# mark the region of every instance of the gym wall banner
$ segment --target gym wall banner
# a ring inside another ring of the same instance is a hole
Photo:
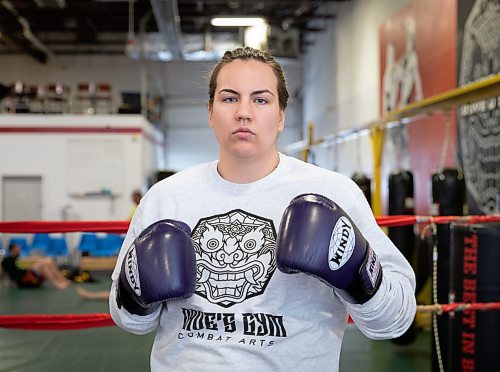
[[[485,214],[500,213],[500,97],[492,97],[487,99],[462,106],[457,110],[459,144],[459,156],[465,176],[467,191],[467,203],[470,214]],[[458,85],[462,86],[500,72],[500,0],[459,0],[458,5],[458,77]]]
[[[457,4],[456,0],[414,0],[382,23],[379,30],[380,66],[380,111],[382,115],[388,111],[402,107],[409,103],[452,89],[456,87],[456,27]],[[428,214],[431,200],[429,182],[430,176],[438,167],[441,149],[444,142],[446,115],[439,113],[434,115],[416,120],[407,125],[390,129],[387,134],[384,147],[382,165],[382,195],[384,210],[387,211],[387,194],[389,174],[395,169],[401,168],[406,169],[410,168],[414,176],[415,190],[415,214]],[[450,149],[456,148],[456,118],[450,115]],[[448,151],[443,166],[456,167],[456,161],[452,151]]]

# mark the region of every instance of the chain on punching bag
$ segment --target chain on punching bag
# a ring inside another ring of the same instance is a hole
[[[413,176],[411,172],[406,170],[399,170],[391,173],[389,177],[389,198],[388,207],[389,215],[414,215],[414,189]],[[413,267],[413,260],[415,241],[415,237],[412,224],[408,226],[396,227],[389,228],[388,236],[391,240]],[[401,336],[392,340],[395,343],[401,345],[407,345],[415,341],[416,335],[416,327],[414,321],[409,329]]]
[[[351,179],[355,182],[362,191],[370,206],[371,208],[371,179],[362,173],[357,172],[352,175]]]
[[[431,176],[432,193],[432,214],[443,216],[455,216],[463,215],[466,187],[463,173],[456,169],[446,168],[438,171]],[[437,299],[439,303],[449,303],[450,281],[450,258],[452,253],[450,249],[450,225],[446,224],[439,224],[437,227],[437,245],[438,249],[437,268],[438,276],[436,285]],[[449,324],[449,315],[445,313],[436,318],[437,329],[433,329],[432,346],[433,353],[432,360],[433,371],[439,371],[439,366],[436,351],[435,335],[439,337],[441,359],[444,361],[448,360]],[[432,258],[429,256],[426,267],[430,267]]]

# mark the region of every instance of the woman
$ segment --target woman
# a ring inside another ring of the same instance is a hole
[[[338,370],[341,344],[349,313],[365,335],[376,340],[400,336],[412,323],[416,309],[414,294],[415,280],[412,268],[378,226],[361,191],[351,180],[337,173],[310,165],[276,152],[276,138],[284,128],[288,95],[283,69],[269,53],[249,48],[239,48],[227,52],[213,70],[209,82],[208,121],[216,136],[220,150],[219,160],[186,169],[154,185],[143,198],[133,218],[112,277],[113,281],[109,300],[112,317],[119,326],[132,333],[142,334],[155,330],[156,336],[151,355],[152,371],[172,370],[181,371]]]

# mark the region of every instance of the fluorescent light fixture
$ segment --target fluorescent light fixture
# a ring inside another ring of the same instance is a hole
[[[266,23],[265,18],[257,17],[216,17],[211,19],[211,25],[221,27],[245,27],[256,26],[261,25]]]
[[[268,25],[265,23],[256,26],[246,27],[244,31],[244,45],[247,46],[258,49],[266,49],[267,47]]]

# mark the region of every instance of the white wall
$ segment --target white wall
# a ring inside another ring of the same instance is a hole
[[[30,115],[0,115],[0,126],[4,129],[8,127],[18,130],[24,128],[62,128],[51,133],[20,131],[0,134],[0,143],[0,219],[3,219],[3,207],[2,178],[6,176],[42,176],[42,220],[63,220],[63,210],[68,214],[65,219],[84,220],[127,220],[132,204],[130,196],[133,190],[143,187],[150,172],[157,167],[158,159],[152,155],[155,146],[151,141],[152,137],[161,139],[148,122],[140,115],[113,116]],[[118,131],[85,133],[85,128],[121,128],[129,130],[122,133]],[[101,191],[108,188],[115,197],[101,195],[84,195]],[[68,133],[65,129],[80,128],[77,133]]]
[[[317,35],[312,46],[308,50],[304,60],[304,86],[303,90],[304,102],[303,110],[304,125],[311,120],[315,125],[315,135],[320,136],[337,133],[348,128],[358,128],[374,120],[379,117],[379,44],[378,37],[380,24],[396,11],[409,3],[409,0],[389,0],[381,2],[376,0],[352,0],[354,1],[338,4],[332,4],[326,11],[332,11],[337,14],[337,18],[327,23],[327,31]],[[363,171],[371,176],[372,171],[372,154],[369,138],[364,137],[347,141],[333,147],[315,149],[315,162],[319,165],[336,170],[349,176],[355,171]]]

